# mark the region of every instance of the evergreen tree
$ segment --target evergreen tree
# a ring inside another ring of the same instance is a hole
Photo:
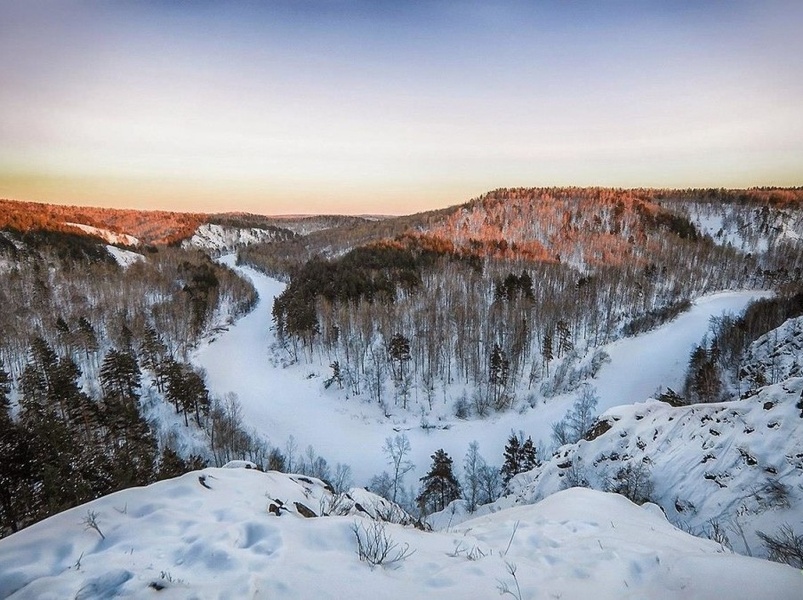
[[[510,481],[515,475],[532,470],[540,465],[532,438],[528,437],[526,441],[523,441],[523,434],[517,435],[512,432],[504,451],[504,463],[500,470],[503,480],[503,485],[507,489]]]
[[[527,472],[541,465],[539,461],[538,462],[537,453],[531,437],[528,437],[521,448],[521,472]]]
[[[0,411],[0,455],[2,459],[0,463],[0,537],[9,531],[15,532],[32,521],[30,517],[32,503],[31,498],[34,490],[33,469],[34,458],[23,429],[15,423],[5,411]]]
[[[416,500],[422,513],[426,514],[443,510],[450,502],[461,497],[461,487],[453,473],[452,466],[453,461],[443,449],[438,449],[431,457],[433,462],[429,472],[420,479],[423,483],[422,488]]]
[[[506,488],[511,478],[515,475],[521,472],[521,444],[517,435],[512,432],[504,451],[504,459],[503,464],[500,470],[503,478],[503,484]]]
[[[62,353],[67,354],[70,352],[72,336],[69,326],[63,317],[59,316],[56,321],[55,325],[56,329],[57,337]]]
[[[77,337],[78,341],[84,349],[85,356],[88,362],[91,354],[97,352],[99,348],[97,337],[95,330],[89,321],[84,317],[80,317],[78,322]]]
[[[710,352],[705,346],[696,346],[692,352],[690,357],[684,389],[684,394],[689,403],[695,403],[714,402],[718,401],[721,393],[721,384],[719,367],[717,363],[718,348],[715,344]]]
[[[278,448],[274,447],[268,452],[267,469],[273,471],[286,472],[286,460],[284,455]]]
[[[495,344],[489,360],[489,382],[491,386],[494,404],[497,409],[503,408],[505,403],[505,392],[510,373],[510,362],[505,353],[498,344]]]
[[[165,447],[159,460],[158,479],[161,480],[180,476],[189,471],[187,463],[170,447]]]
[[[532,278],[526,270],[523,270],[519,278],[519,286],[526,299],[532,301],[535,299]]]
[[[571,338],[571,332],[568,323],[563,320],[559,320],[557,324],[558,342],[557,354],[559,358],[566,353],[571,351],[573,348],[573,344]]]
[[[327,390],[333,383],[337,383],[339,388],[342,389],[343,387],[343,377],[340,365],[337,360],[330,364],[330,368],[332,369],[332,376],[324,381],[324,386]]]
[[[153,381],[160,393],[164,393],[165,373],[161,367],[168,355],[167,347],[161,339],[156,330],[151,327],[147,327],[145,331],[139,348],[140,360],[142,367],[150,371],[153,375]]]
[[[171,360],[167,372],[167,390],[166,397],[174,405],[177,414],[184,413],[185,425],[188,425],[189,414],[193,412],[197,425],[201,427],[201,416],[208,416],[211,408],[211,401],[203,377],[194,371],[189,365],[177,363]]]
[[[388,346],[388,352],[391,362],[394,378],[397,382],[402,380],[404,372],[404,364],[411,359],[410,348],[410,340],[401,333],[397,333],[392,336]]]
[[[551,331],[549,331],[544,334],[542,350],[542,355],[543,363],[546,369],[546,373],[548,374],[549,363],[554,359],[553,348],[553,337]]]
[[[11,379],[8,373],[0,365],[0,428],[3,424],[11,421],[9,396],[11,389]]]
[[[104,393],[108,396],[116,396],[131,402],[138,400],[137,391],[141,383],[141,372],[136,359],[130,352],[121,352],[113,348],[107,354],[100,369],[100,379]]]
[[[31,491],[32,457],[23,430],[11,419],[9,395],[11,382],[7,372],[0,366],[0,455],[2,459],[0,463],[0,537],[7,531],[14,532],[26,524],[25,516]]]

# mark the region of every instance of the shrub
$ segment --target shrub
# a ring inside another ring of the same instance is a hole
[[[797,535],[789,524],[783,524],[774,537],[757,530],[757,535],[762,541],[767,551],[769,559],[778,562],[790,565],[790,566],[803,569],[803,535]]]
[[[357,544],[357,552],[360,560],[367,562],[373,566],[381,565],[386,566],[401,562],[413,554],[415,550],[411,551],[407,543],[401,546],[387,533],[385,522],[371,520],[368,525],[354,521],[352,528]]]

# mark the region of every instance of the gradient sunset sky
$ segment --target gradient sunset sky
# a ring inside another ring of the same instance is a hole
[[[291,0],[265,1],[74,1],[0,0],[0,198],[105,206],[210,211],[240,210],[268,214],[319,212],[401,214],[456,204],[496,187],[558,185],[702,187],[792,186],[803,185],[803,1],[673,1],[515,2]]]

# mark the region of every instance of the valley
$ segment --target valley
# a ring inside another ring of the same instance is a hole
[[[0,593],[15,599],[47,595],[97,598],[166,592],[172,597],[363,595],[361,586],[388,587],[388,598],[426,592],[435,597],[560,596],[565,589],[607,597],[714,597],[710,581],[727,575],[732,598],[754,597],[757,581],[773,581],[780,598],[794,598],[799,584],[797,542],[803,527],[802,309],[801,190],[706,192],[559,188],[492,191],[461,206],[397,218],[144,214],[14,205],[0,234],[1,303],[0,370],[0,447],[8,459],[0,465]],[[386,545],[387,556],[372,559],[367,540]],[[63,544],[47,547],[54,528],[70,532]]]
[[[293,435],[301,455],[309,445],[332,462],[351,465],[356,483],[367,486],[371,478],[388,468],[381,450],[385,439],[401,432],[409,437],[412,449],[410,458],[416,466],[407,480],[413,485],[425,472],[431,452],[442,447],[454,458],[463,457],[471,441],[478,441],[484,456],[501,457],[506,438],[513,432],[523,431],[547,451],[551,445],[551,426],[570,409],[575,393],[531,400],[517,399],[512,410],[483,419],[459,419],[454,416],[453,405],[463,391],[458,385],[441,391],[432,411],[423,397],[412,401],[410,410],[398,409],[387,419],[381,407],[362,396],[350,397],[346,391],[323,387],[330,367],[324,362],[282,365],[269,308],[286,285],[249,267],[236,267],[232,256],[222,260],[252,281],[260,298],[254,310],[200,349],[193,360],[205,370],[210,390],[221,397],[228,392],[236,393],[243,410],[243,421],[277,446],[284,447],[288,438]],[[665,387],[681,389],[691,348],[706,335],[710,319],[725,314],[739,314],[751,300],[768,295],[763,291],[717,293],[698,299],[689,311],[653,331],[613,342],[601,348],[610,358],[593,378],[587,380],[599,396],[597,410],[599,414],[612,407],[643,402]]]

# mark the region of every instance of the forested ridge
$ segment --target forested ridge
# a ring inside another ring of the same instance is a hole
[[[78,223],[118,233],[128,234],[135,237],[145,244],[172,244],[190,236],[204,220],[204,215],[193,213],[185,213],[162,211],[147,211],[58,205],[6,200],[0,200],[0,229],[9,229],[21,232],[38,231],[60,231],[73,234],[80,233],[71,223]]]
[[[286,245],[254,246],[242,252],[240,258],[268,272],[289,275],[289,285],[273,304],[276,329],[292,359],[331,364],[333,382],[387,407],[393,405],[417,411],[431,409],[436,396],[448,401],[446,388],[458,383],[472,392],[454,405],[460,416],[479,415],[513,406],[522,396],[549,395],[572,389],[579,377],[592,374],[605,359],[593,349],[620,336],[638,333],[673,318],[700,295],[720,290],[746,288],[780,289],[795,282],[803,262],[796,240],[784,238],[783,223],[800,224],[802,190],[623,190],[592,188],[499,189],[453,209],[409,217],[404,226],[387,221],[374,225],[376,235],[384,230],[393,235],[344,251],[334,250],[356,237],[354,231],[327,231],[326,238],[293,240],[309,259],[304,263],[288,261]],[[708,230],[718,209],[720,229],[735,225],[745,244],[739,248]]]

